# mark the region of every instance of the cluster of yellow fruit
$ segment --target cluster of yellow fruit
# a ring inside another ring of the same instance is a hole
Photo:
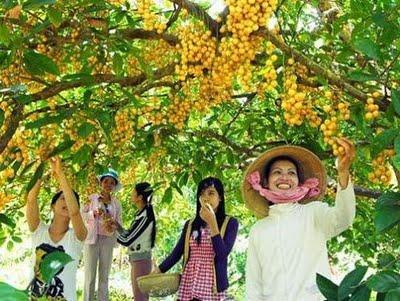
[[[172,61],[176,55],[176,49],[169,44],[163,40],[157,40],[155,41],[147,41],[143,48],[143,60],[147,63],[153,64],[159,68],[164,66]]]
[[[174,125],[174,127],[178,129],[178,130],[182,130],[187,119],[191,111],[192,105],[192,104],[188,98],[178,95],[170,95],[171,104],[167,107],[167,111],[166,115],[168,119],[168,122]]]
[[[238,37],[242,39],[247,39],[251,33],[257,31],[261,27],[267,26],[267,23],[276,9],[278,1],[276,0],[227,0],[226,3],[229,7],[229,14],[227,18],[226,26],[227,26],[226,30],[232,33],[233,35]],[[224,33],[225,29],[222,30]]]
[[[156,30],[158,34],[161,34],[166,28],[166,23],[164,23],[160,22],[159,18],[156,13],[155,14],[152,10],[152,6],[154,5],[154,1],[152,0],[138,0],[137,3],[137,8],[138,14],[142,16],[143,20],[143,28],[146,30]]]
[[[336,157],[337,156],[341,154],[344,154],[344,148],[337,143],[336,141],[336,137],[340,137],[342,136],[339,130],[337,122],[338,122],[338,118],[336,116],[332,116],[324,121],[324,122],[320,127],[323,133],[324,138],[324,142],[332,147],[333,153]]]
[[[339,137],[343,137],[339,130],[339,126],[338,125],[339,121],[345,121],[350,119],[349,103],[343,100],[343,96],[340,90],[333,92],[329,90],[324,92],[325,103],[329,103],[322,106],[324,112],[328,114],[328,117],[321,126],[322,131],[324,136],[324,142],[330,145],[333,151],[333,154],[336,156],[340,155],[344,153],[344,148],[337,143],[336,138]]]
[[[185,80],[186,76],[189,75],[200,76],[204,70],[211,70],[214,60],[216,52],[216,39],[211,36],[211,31],[205,30],[203,24],[195,23],[197,24],[191,24],[181,29],[179,35],[181,43],[176,46],[180,50],[181,58],[180,65],[177,65],[175,71],[181,81]]]
[[[295,73],[295,68],[294,61],[291,57],[287,62],[287,66],[285,67],[284,78],[284,92],[281,97],[282,99],[282,107],[284,111],[284,118],[286,123],[291,126],[298,126],[302,124],[307,114],[306,93],[299,91],[297,81],[297,77]]]
[[[228,0],[227,4],[229,7],[229,14],[225,25],[221,27],[221,33],[230,32],[233,36],[225,41],[221,39],[221,55],[224,59],[225,63],[231,61],[238,72],[237,66],[241,66],[238,76],[241,84],[244,90],[251,90],[251,78],[252,68],[251,61],[254,59],[256,51],[261,47],[262,40],[257,37],[252,37],[251,34],[260,28],[266,26],[276,8],[277,4],[277,0]]]
[[[12,138],[9,142],[6,149],[3,153],[2,155],[6,155],[9,159],[14,160],[14,159],[19,162],[25,161],[25,162],[29,161],[30,158],[29,151],[27,143],[31,137],[32,136],[32,132],[31,130],[27,130],[23,131],[17,130],[13,137]],[[13,152],[10,151],[14,149],[15,151]]]
[[[16,61],[9,65],[8,68],[2,69],[0,71],[0,81],[4,87],[9,87],[20,83],[24,83],[27,81],[22,78],[22,76],[26,75],[26,71],[22,68],[22,64],[20,59],[16,59]]]
[[[98,192],[99,188],[99,183],[97,177],[97,176],[93,170],[93,168],[89,168],[89,171],[87,183],[85,186],[85,188],[87,195],[90,195],[95,193]],[[88,200],[89,200],[89,198],[85,198]]]
[[[128,75],[133,76],[139,75],[141,73],[141,69],[140,64],[137,58],[133,56],[129,56],[128,58],[127,67],[127,71]]]
[[[4,119],[6,120],[11,116],[12,112],[12,110],[8,102],[4,100],[0,102],[0,108],[4,113]],[[6,123],[7,122],[3,122],[3,127]]]
[[[137,173],[138,166],[134,164],[130,164],[128,168],[124,171],[121,174],[121,182],[128,186],[133,184],[136,183]]]
[[[109,3],[113,5],[120,6],[124,4],[125,4],[126,0],[108,0]]]
[[[112,138],[113,136],[113,142],[118,145],[122,145],[127,142],[132,140],[135,134],[135,123],[134,118],[137,113],[137,109],[133,107],[125,108],[118,111],[115,116],[115,127],[113,130]]]
[[[381,97],[381,93],[380,93],[376,91],[371,94],[368,94],[367,103],[366,101],[365,108],[366,112],[365,117],[366,120],[370,120],[378,118],[379,114],[379,107],[376,103],[375,105],[375,101]]]
[[[274,52],[276,47],[269,41],[268,40],[266,47],[266,53],[268,57],[265,63],[265,66],[263,70],[263,74],[265,81],[262,85],[265,87],[265,91],[270,92],[274,91],[278,84],[277,81],[277,73],[275,69],[274,64],[278,58],[278,57]]]
[[[230,94],[228,89],[223,88],[220,86],[215,85],[211,77],[206,75],[204,75],[197,78],[199,82],[199,91],[192,100],[192,109],[200,113],[204,113],[209,109],[222,103],[230,100]],[[186,95],[190,95],[189,86],[184,84],[183,89]]]
[[[160,164],[161,159],[163,159],[167,153],[167,151],[165,148],[161,147],[157,148],[150,154],[150,155],[147,161],[148,162],[147,169],[149,171],[155,171],[159,168],[161,167]]]
[[[14,197],[11,196],[7,194],[3,191],[0,191],[0,213],[8,203],[12,201]]]
[[[36,149],[37,154],[41,160],[42,161],[43,161],[47,160],[50,154],[61,141],[60,142],[60,137],[62,137],[61,132],[60,134],[60,129],[57,124],[50,124],[46,126],[45,126],[40,129],[40,145],[38,149]]]
[[[393,149],[386,149],[379,153],[377,157],[373,159],[372,163],[372,167],[373,171],[370,173],[368,175],[369,180],[374,183],[381,183],[385,185],[391,184],[390,183],[393,172],[389,164],[389,159],[395,155],[395,150]]]

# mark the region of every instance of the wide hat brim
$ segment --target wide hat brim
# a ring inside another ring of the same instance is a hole
[[[152,297],[165,297],[172,294],[176,293],[179,287],[180,279],[180,273],[160,273],[158,274],[151,274],[144,276],[138,277],[137,282],[138,282],[138,286],[141,292],[147,294]]]
[[[285,145],[287,146],[279,146],[266,151],[250,164],[245,173],[244,176],[241,189],[243,199],[247,208],[251,210],[257,217],[261,218],[267,216],[269,208],[268,201],[255,190],[251,186],[247,180],[247,176],[256,171],[260,173],[262,179],[265,166],[273,159],[279,156],[286,156],[291,158],[298,162],[302,169],[304,174],[304,179],[317,178],[319,182],[320,195],[310,198],[302,199],[301,203],[306,203],[321,199],[325,194],[327,183],[327,177],[325,168],[321,160],[313,153],[307,149],[299,146]]]

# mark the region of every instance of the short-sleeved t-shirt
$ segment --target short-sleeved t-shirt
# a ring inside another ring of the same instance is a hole
[[[32,297],[46,296],[50,300],[77,301],[76,290],[76,274],[83,247],[83,242],[79,241],[75,234],[73,229],[70,228],[59,242],[54,243],[50,237],[49,231],[49,226],[41,222],[36,230],[32,234],[32,246],[34,254],[34,269],[30,288]],[[65,253],[72,257],[73,261],[67,264],[52,280],[50,284],[46,285],[40,273],[40,264],[45,257],[55,251],[60,251]]]

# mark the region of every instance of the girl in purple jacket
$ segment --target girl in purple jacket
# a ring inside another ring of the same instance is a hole
[[[224,190],[223,185],[218,178],[208,177],[199,183],[197,191],[197,205],[195,218],[187,221],[186,222],[179,240],[171,254],[158,266],[157,272],[166,272],[177,263],[183,255],[183,270],[178,293],[178,301],[221,301],[226,300],[227,296],[226,291],[228,287],[227,266],[228,256],[234,244],[237,235],[238,227],[238,222],[235,218],[225,215],[224,196]]]

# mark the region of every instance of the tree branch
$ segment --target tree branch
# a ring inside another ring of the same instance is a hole
[[[64,91],[75,88],[88,85],[93,85],[105,83],[112,84],[118,84],[124,87],[132,86],[136,86],[144,82],[147,78],[145,73],[132,77],[119,77],[112,74],[98,74],[91,76],[90,80],[86,79],[79,79],[74,81],[66,82],[57,82],[49,87],[45,88],[41,91],[37,93],[31,95],[31,101],[34,102],[40,100],[46,99],[56,95]],[[173,63],[157,70],[153,74],[152,79],[156,80],[173,73],[175,69],[175,63]]]
[[[18,128],[19,124],[23,119],[23,111],[24,107],[21,103],[17,103],[14,108],[11,115],[9,122],[7,124],[7,128],[3,135],[1,136],[0,137],[0,154],[3,153],[9,142]]]

